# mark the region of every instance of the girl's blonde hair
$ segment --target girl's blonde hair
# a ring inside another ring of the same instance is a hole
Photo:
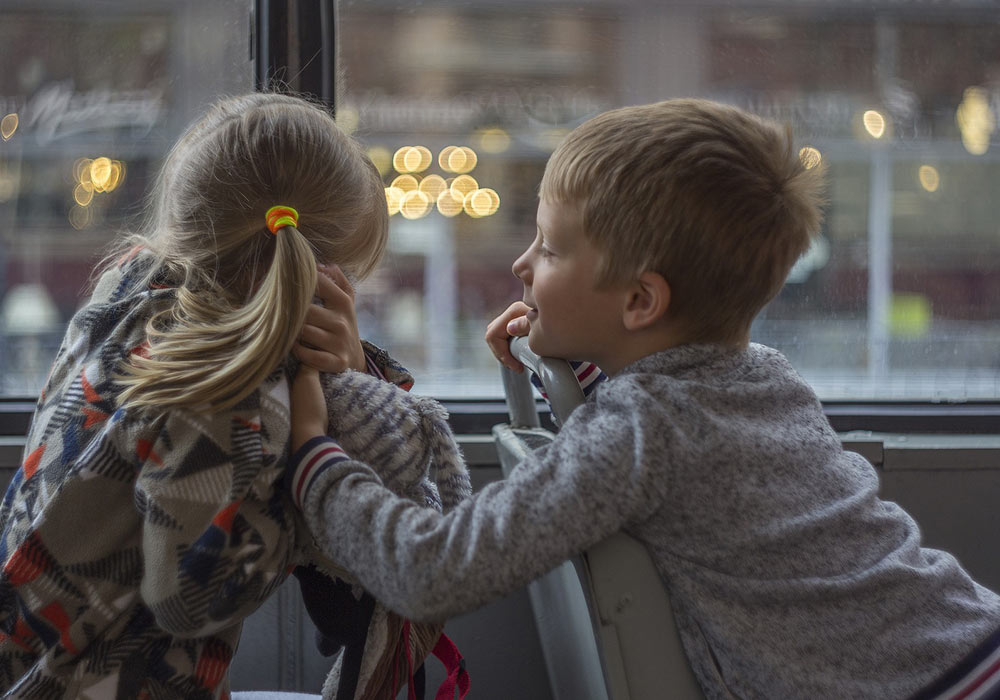
[[[149,355],[133,354],[123,368],[119,404],[147,409],[183,408],[216,410],[231,407],[246,397],[286,359],[299,333],[316,288],[317,261],[338,264],[349,278],[361,279],[375,267],[386,248],[388,217],[381,177],[358,144],[342,132],[326,109],[299,98],[276,93],[256,93],[220,101],[182,136],[168,156],[157,181],[145,231],[122,242],[122,249],[142,244],[157,258],[149,277],[160,271],[177,287],[174,299],[148,321]],[[298,209],[299,225],[282,228],[273,235],[266,226],[265,214],[275,204]]]
[[[588,121],[570,133],[551,156],[541,181],[540,196],[545,201],[578,205],[582,209],[584,234],[603,253],[595,284],[609,285],[634,279],[647,270],[660,273],[671,286],[670,314],[684,325],[691,341],[744,342],[754,316],[781,288],[793,263],[806,251],[820,227],[824,197],[824,167],[806,168],[794,147],[790,130],[731,106],[698,99],[677,99],[609,111]]]

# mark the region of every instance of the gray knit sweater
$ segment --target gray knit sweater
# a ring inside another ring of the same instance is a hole
[[[860,455],[843,451],[813,392],[777,351],[754,344],[737,351],[710,346],[684,346],[648,356],[621,371],[572,414],[552,445],[528,457],[506,481],[491,484],[444,516],[390,494],[369,468],[351,459],[332,460],[314,473],[302,503],[307,522],[331,557],[353,571],[372,594],[407,617],[439,620],[470,610],[518,588],[568,557],[622,528],[646,544],[670,590],[686,651],[708,698],[904,698],[936,678],[1000,626],[1000,597],[972,581],[950,554],[921,548],[918,526],[899,506],[878,499],[878,474]]]

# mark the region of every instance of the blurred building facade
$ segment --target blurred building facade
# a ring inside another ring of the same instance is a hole
[[[359,314],[365,333],[389,348],[418,375],[417,388],[441,396],[491,396],[500,392],[496,366],[481,340],[487,321],[522,293],[509,265],[534,236],[536,189],[548,155],[567,131],[604,109],[685,95],[723,100],[790,124],[806,158],[826,161],[830,202],[821,236],[754,327],[754,339],[780,347],[826,398],[996,399],[1000,390],[1000,10],[994,2],[653,2],[426,2],[419,5],[376,0],[338,3],[338,54],[342,84],[337,120],[365,144],[384,176],[391,216],[391,250],[380,270],[360,287]],[[37,393],[62,325],[79,304],[93,264],[112,234],[135,223],[147,187],[164,153],[186,123],[217,95],[251,89],[249,2],[184,2],[10,4],[0,9],[0,136],[0,321],[5,322],[4,393]],[[23,316],[45,320],[25,330]]]

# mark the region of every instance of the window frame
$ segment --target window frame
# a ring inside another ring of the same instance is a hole
[[[256,90],[276,89],[311,95],[335,110],[336,106],[338,63],[337,0],[254,0],[249,29],[250,55],[253,61]],[[899,434],[1000,435],[1000,401],[842,401],[823,401],[824,410],[834,429],[841,433],[856,431]],[[453,429],[460,435],[488,435],[493,425],[508,421],[504,398],[452,399],[442,401],[449,414]],[[0,396],[0,448],[27,433],[36,403],[32,397]],[[547,406],[539,398],[538,407],[543,426],[553,429]],[[295,23],[288,22],[292,10],[295,14]]]

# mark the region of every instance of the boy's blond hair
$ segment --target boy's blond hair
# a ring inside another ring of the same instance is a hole
[[[388,214],[382,180],[361,146],[342,131],[324,107],[296,97],[274,93],[255,93],[219,101],[179,139],[166,160],[154,190],[145,231],[121,242],[118,253],[138,243],[152,252],[159,262],[150,270],[165,269],[177,295],[148,322],[149,357],[133,354],[123,368],[121,404],[160,410],[173,407],[217,410],[234,405],[249,394],[285,360],[299,334],[316,289],[317,262],[338,264],[350,278],[366,277],[384,253],[388,232]],[[299,226],[286,226],[273,235],[266,226],[265,213],[274,205],[293,207],[299,211]]]
[[[807,249],[820,224],[823,183],[822,166],[806,169],[793,146],[790,131],[733,107],[703,100],[681,99],[608,111],[586,122],[570,133],[549,159],[540,187],[541,199],[581,207],[585,235],[603,253],[596,284],[604,286],[637,278],[645,270],[660,273],[671,286],[669,316],[681,324],[689,341],[738,343],[746,339],[753,317],[778,293],[792,265]]]

